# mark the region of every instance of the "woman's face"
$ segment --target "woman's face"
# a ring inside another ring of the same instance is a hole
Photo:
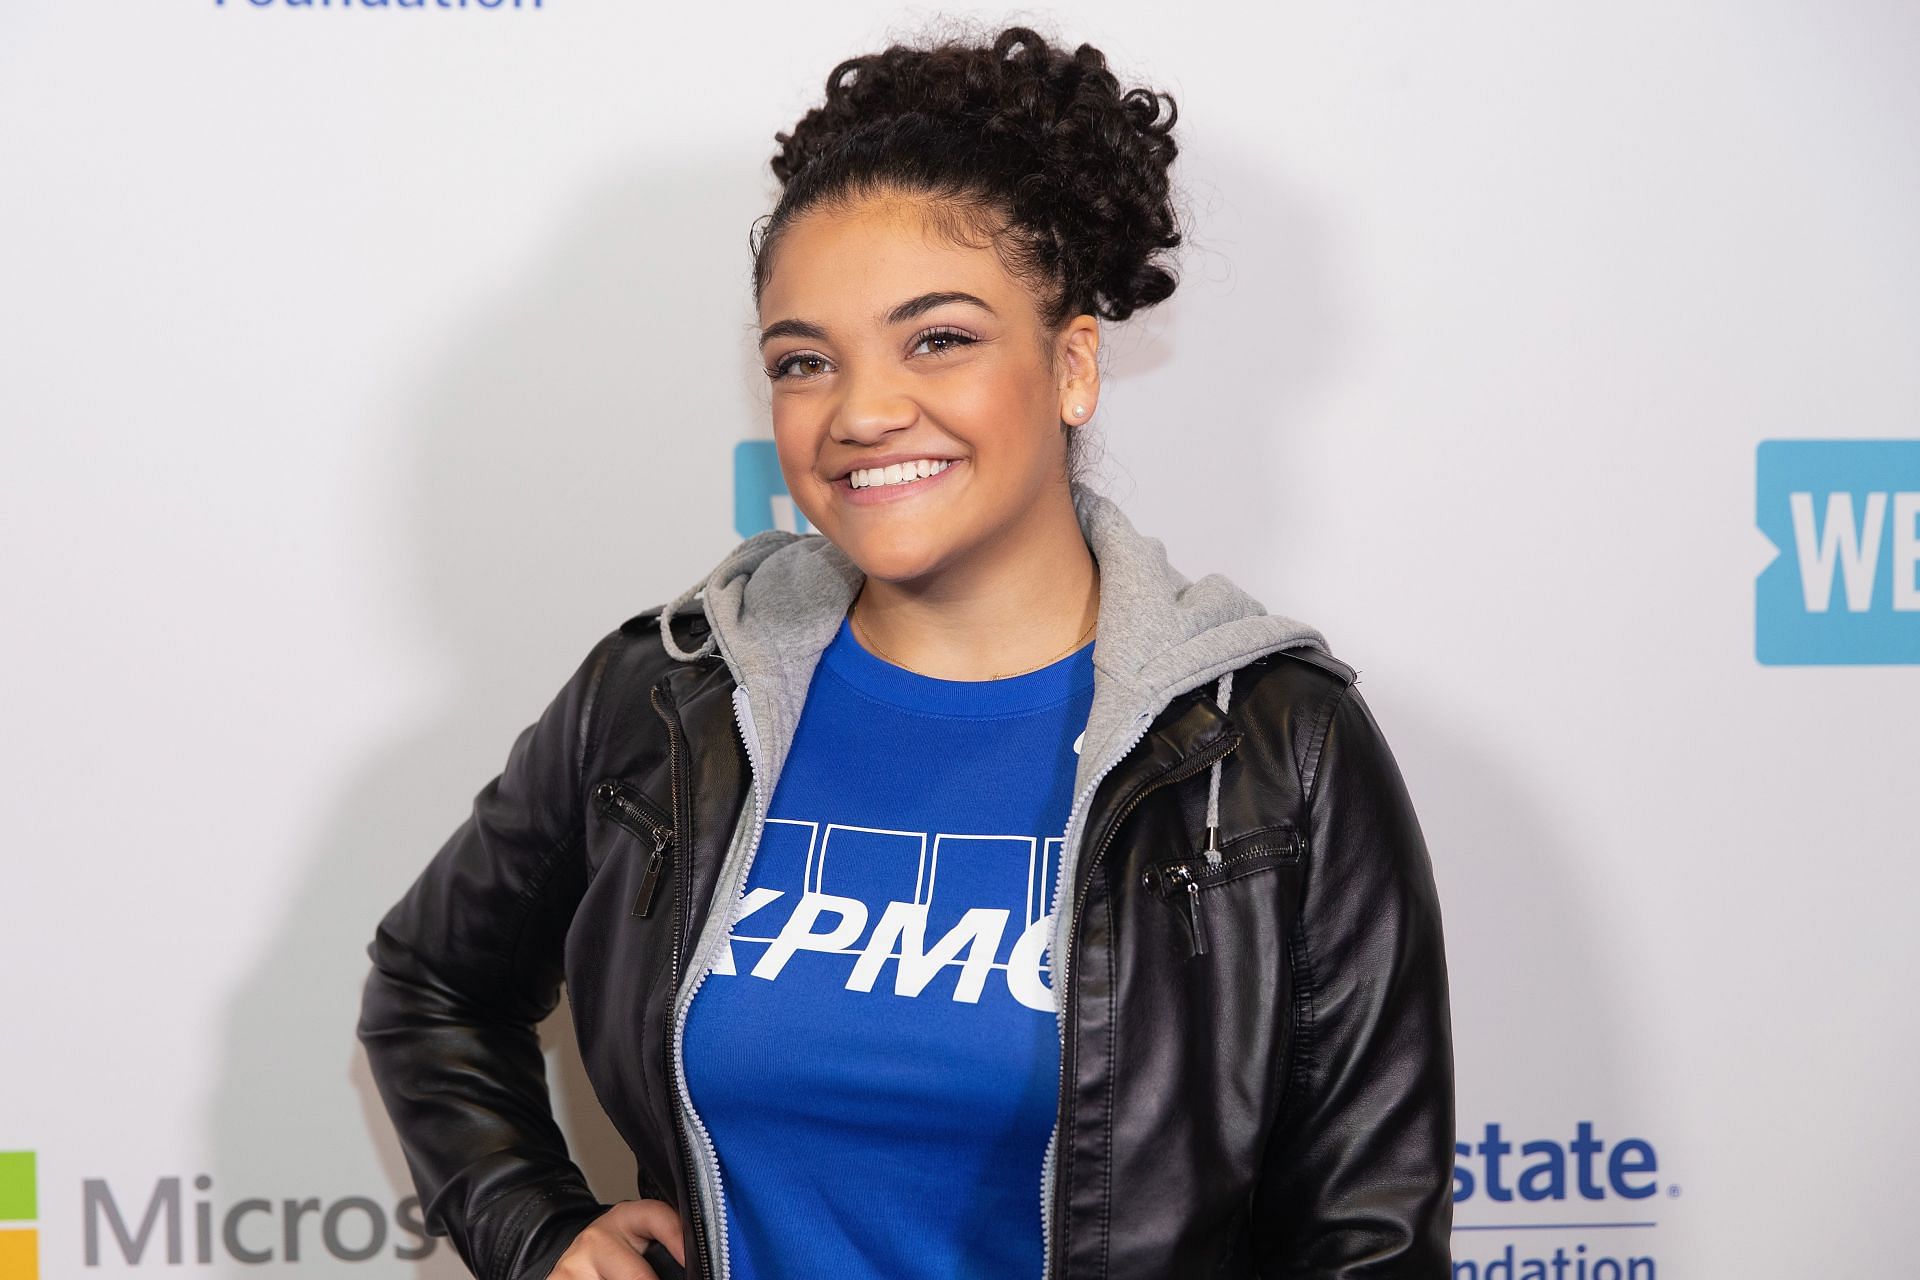
[[[811,211],[788,227],[760,300],[761,356],[772,384],[771,411],[778,458],[791,497],[806,519],[872,577],[906,583],[958,567],[984,553],[992,563],[1010,563],[1027,535],[1060,515],[1049,503],[1067,498],[1062,423],[1090,419],[1097,393],[1097,319],[1080,315],[1058,337],[1045,336],[1032,294],[1005,270],[993,249],[954,245],[924,225],[917,205],[905,199],[876,199],[850,212]],[[901,485],[865,469],[924,460],[946,469]]]

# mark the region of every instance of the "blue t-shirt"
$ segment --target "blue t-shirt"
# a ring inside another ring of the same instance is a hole
[[[738,1280],[832,1277],[937,1280],[1038,1275],[1042,1265],[1041,1171],[1057,1105],[1059,1046],[1050,959],[1053,892],[1080,742],[1092,701],[1092,644],[1035,672],[989,681],[947,681],[911,672],[865,650],[845,620],[817,666],[789,757],[782,770],[728,944],[694,998],[684,1037],[689,1092],[719,1152],[732,1274]]]

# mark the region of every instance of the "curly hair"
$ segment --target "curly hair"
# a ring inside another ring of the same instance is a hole
[[[1171,295],[1178,279],[1161,257],[1182,242],[1168,174],[1178,149],[1171,133],[1178,109],[1170,95],[1146,88],[1122,89],[1100,50],[1085,42],[1069,53],[1026,26],[1010,26],[983,46],[947,36],[926,48],[892,44],[883,51],[844,59],[827,77],[825,102],[807,111],[791,131],[774,134],[780,146],[770,163],[783,191],[753,251],[753,295],[758,303],[784,230],[802,213],[817,206],[843,208],[882,192],[924,196],[933,223],[959,243],[990,242],[1009,271],[1032,289],[1045,329],[1054,333],[1075,315],[1089,312],[1117,322]]]

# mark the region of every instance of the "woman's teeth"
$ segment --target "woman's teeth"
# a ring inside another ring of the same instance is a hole
[[[939,460],[919,459],[914,461],[875,468],[857,469],[849,474],[850,487],[857,489],[910,482],[941,472],[951,465],[951,460]]]

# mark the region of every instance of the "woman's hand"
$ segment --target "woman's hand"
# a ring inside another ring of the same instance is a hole
[[[618,1202],[582,1230],[548,1274],[549,1280],[660,1280],[656,1271],[643,1260],[644,1250],[657,1239],[684,1268],[685,1264],[682,1220],[672,1204],[663,1200],[640,1199]]]

